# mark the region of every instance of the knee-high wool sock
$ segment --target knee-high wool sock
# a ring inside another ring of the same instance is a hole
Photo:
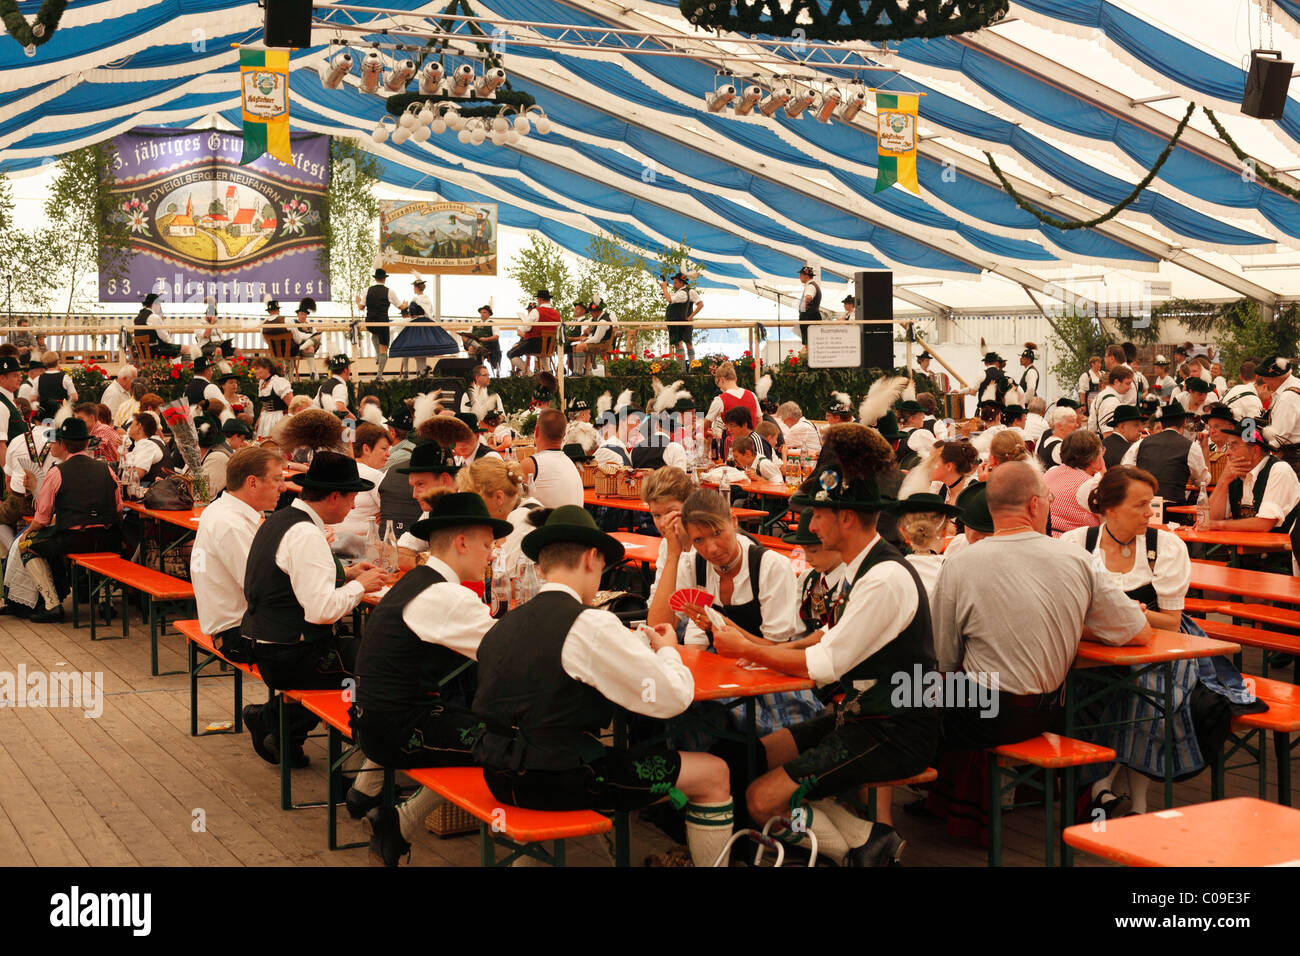
[[[410,797],[398,805],[397,809],[402,836],[409,841],[419,830],[428,814],[441,803],[445,802],[445,799],[427,787],[422,787]]]
[[[365,757],[352,783],[353,788],[368,796],[377,796],[383,788],[384,767]]]
[[[871,821],[866,820],[836,801],[827,800],[818,802],[825,805],[819,807],[832,821],[850,849],[862,846],[868,842],[874,825]]]
[[[58,597],[52,578],[52,574],[48,563],[44,558],[36,557],[26,563],[25,569],[32,578],[48,610],[53,610],[61,607],[62,603]]]
[[[731,799],[721,803],[705,804],[689,802],[684,810],[688,844],[695,867],[712,867],[732,836],[733,818],[733,804]]]
[[[846,855],[853,845],[849,842],[848,837],[841,832],[836,822],[837,818],[831,809],[837,806],[833,800],[827,799],[810,801],[811,817],[806,824],[808,830],[816,837],[819,855],[825,856],[838,865],[842,863]]]

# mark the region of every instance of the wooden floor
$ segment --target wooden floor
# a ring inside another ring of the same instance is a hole
[[[38,624],[0,615],[0,671],[82,671],[103,673],[103,711],[99,718],[87,718],[79,708],[0,708],[0,865],[124,866],[267,865],[368,866],[366,849],[327,851],[324,809],[280,811],[278,770],[253,754],[247,734],[189,737],[187,675],[149,676],[148,629],[134,617],[130,639],[91,642],[85,626]],[[908,843],[905,865],[984,866],[985,852],[973,843],[948,838],[940,822],[914,817],[895,807],[896,824]],[[1027,807],[1004,816],[1006,866],[1042,865],[1042,809]],[[444,839],[422,832],[414,842],[411,863],[424,866],[479,865],[478,835]],[[323,741],[307,743],[313,766],[294,774],[295,800],[319,800],[325,793]],[[231,718],[231,682],[213,680],[200,683],[200,725]],[[633,862],[671,846],[671,840],[633,817]],[[570,865],[609,865],[607,855],[594,838],[570,844]],[[184,669],[184,639],[174,635],[161,639],[161,670]],[[1176,786],[1176,804],[1209,799],[1209,772]],[[1228,773],[1227,796],[1256,795],[1255,768]],[[363,839],[360,827],[340,808],[340,842]],[[245,682],[245,703],[262,703],[266,691],[256,682]],[[1275,799],[1275,762],[1269,749],[1270,798]],[[1151,785],[1152,809],[1161,809],[1162,787]],[[1259,672],[1258,652],[1247,652],[1246,670]],[[1101,860],[1078,853],[1076,865],[1104,865]]]

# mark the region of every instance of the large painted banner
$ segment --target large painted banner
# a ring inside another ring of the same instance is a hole
[[[318,300],[330,300],[328,270],[322,264],[324,202],[329,180],[329,137],[314,134],[292,135],[294,165],[289,167],[268,155],[242,167],[243,137],[237,132],[140,128],[114,138],[116,153],[112,190],[118,208],[130,227],[133,242],[124,277],[100,276],[100,299],[107,302],[139,302],[149,291],[158,292],[165,301],[198,303],[213,295],[220,302],[259,303],[268,297],[288,301],[310,296]]]
[[[497,205],[493,203],[417,202],[382,200],[381,205],[380,255],[385,270],[392,273],[497,275]]]

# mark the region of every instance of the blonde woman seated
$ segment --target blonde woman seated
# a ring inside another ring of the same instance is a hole
[[[648,622],[653,619],[672,624],[676,624],[676,614],[668,607],[673,588],[662,590],[658,587],[666,567],[676,568],[683,555],[693,555],[693,549],[679,518],[686,499],[697,489],[684,471],[674,466],[664,466],[652,472],[642,484],[641,498],[648,508],[655,527],[661,537],[656,563],[656,570],[650,593],[650,608],[647,615]]]
[[[1014,461],[1026,461],[1041,471],[1035,458],[1031,456],[1023,439],[1016,431],[1009,429],[1000,432],[991,440],[987,456],[977,471],[977,480],[986,481],[989,475],[998,465]]]
[[[483,457],[460,469],[456,476],[456,486],[459,491],[472,492],[483,498],[492,518],[509,521],[514,529],[511,533],[498,541],[500,565],[508,570],[532,563],[521,551],[522,538],[536,528],[528,521],[529,514],[543,506],[537,499],[525,496],[525,480],[521,466],[517,462],[491,457]]]
[[[933,596],[944,559],[943,549],[950,520],[963,516],[958,506],[948,504],[937,494],[922,492],[900,500],[895,507],[900,533],[910,549],[905,559],[915,568],[925,588],[927,596]]]

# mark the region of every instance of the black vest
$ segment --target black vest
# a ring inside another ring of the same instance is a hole
[[[685,322],[689,317],[691,308],[691,304],[688,291],[687,300],[683,302],[668,302],[666,310],[666,322]]]
[[[821,288],[819,283],[814,283],[815,292],[806,310],[801,310],[798,318],[802,321],[820,321],[821,318],[820,307],[822,296]],[[802,294],[799,301],[802,303]]]
[[[6,441],[12,441],[16,438],[25,434],[27,430],[19,409],[4,395],[0,393],[0,401],[8,410],[9,414]]]
[[[664,466],[664,444],[645,444],[636,446],[630,450],[630,458],[633,468],[644,468],[657,469]],[[650,441],[657,437],[668,437],[657,435],[652,437]]]
[[[188,383],[185,392],[185,396],[191,407],[198,407],[203,401],[206,388],[211,383],[208,379],[196,376]]]
[[[333,633],[333,624],[311,624],[306,621],[304,611],[294,593],[289,575],[276,565],[276,552],[283,537],[293,525],[313,520],[304,510],[294,507],[285,507],[267,518],[257,532],[251,545],[245,572],[244,590],[248,606],[242,622],[242,633],[250,639],[289,644],[298,643],[300,635],[310,642],[329,638]]]
[[[281,396],[270,390],[268,395],[264,396],[259,395],[259,411],[283,412],[287,411],[288,406]]]
[[[752,594],[751,600],[743,604],[723,605],[715,601],[714,607],[741,628],[749,633],[760,637],[763,618],[759,594],[759,577],[763,555],[768,550],[756,544],[751,544],[748,553],[748,572]],[[706,586],[707,578],[706,559],[697,553],[694,568],[696,586],[702,589]]]
[[[61,482],[55,497],[54,510],[54,528],[60,531],[86,526],[116,526],[119,521],[116,500],[116,482],[105,462],[80,454],[74,455],[56,465],[61,474]]]
[[[315,400],[318,407],[325,408],[324,395],[333,391],[338,385],[346,385],[343,381],[336,376],[333,376],[325,381],[318,390]],[[332,412],[337,411],[333,406],[324,410]]]
[[[1129,598],[1147,605],[1149,609],[1160,611],[1158,595],[1152,582],[1124,592]],[[1158,528],[1148,527],[1145,532],[1146,558],[1149,567],[1154,569],[1158,553]],[[1085,548],[1090,554],[1095,550],[1100,531],[1100,526],[1091,526],[1085,534]],[[1142,559],[1140,554],[1138,560]]]
[[[911,435],[919,429],[909,429],[904,431],[895,456],[901,469],[909,471],[921,462],[921,456],[908,445]]]
[[[385,529],[390,519],[394,524],[395,534],[399,537],[409,529],[423,515],[419,503],[414,498],[408,476],[390,467],[379,485],[381,529]]]
[[[474,757],[488,769],[555,771],[573,769],[605,755],[597,735],[613,719],[614,707],[599,691],[568,676],[560,661],[569,630],[585,606],[563,591],[546,591],[505,615],[484,637],[478,649],[478,686],[473,705],[474,714],[484,720],[487,728],[474,747]]]
[[[159,340],[156,331],[152,328],[148,326],[148,322],[153,313],[151,309],[147,308],[142,308],[134,320],[134,325],[137,333],[147,333],[150,346],[158,344]]]
[[[1043,438],[1040,443],[1036,453],[1045,470],[1053,467],[1060,463],[1053,458],[1052,453],[1054,449],[1062,443],[1062,439],[1056,437],[1048,433],[1047,437]]]
[[[1123,457],[1132,444],[1116,432],[1112,431],[1103,441],[1104,461],[1107,468],[1113,468],[1120,464]]]
[[[145,440],[154,443],[162,453],[162,457],[153,463],[141,480],[147,484],[158,479],[169,466],[170,452],[164,440],[156,436],[151,436]]]
[[[368,288],[365,299],[366,317],[367,322],[387,322],[389,317],[390,296],[388,288],[384,285],[375,283]]]
[[[471,460],[476,461],[494,453],[494,449],[480,442]]]
[[[426,705],[439,694],[441,681],[467,661],[465,657],[445,646],[424,641],[406,625],[402,615],[407,605],[424,590],[447,579],[428,566],[419,566],[408,571],[370,613],[356,659],[357,703],[362,710],[385,711],[404,711]]]
[[[1174,430],[1164,430],[1141,440],[1136,457],[1136,466],[1149,472],[1157,479],[1160,494],[1167,504],[1184,504],[1188,497],[1186,485],[1190,474],[1187,458],[1192,441]]]
[[[67,400],[68,396],[63,382],[64,374],[61,369],[51,372],[44,372],[36,380],[37,393],[43,414],[47,417],[53,416],[63,401]]]
[[[1231,519],[1256,518],[1259,505],[1263,498],[1270,473],[1275,465],[1279,465],[1279,460],[1269,455],[1256,479],[1252,494],[1254,504],[1250,506],[1243,506],[1244,482],[1240,477],[1229,482],[1228,493]],[[1276,533],[1289,533],[1296,523],[1297,516],[1300,515],[1300,503],[1273,528]]]
[[[1035,365],[1031,365],[1026,367],[1019,381],[1019,386],[1022,391],[1027,391],[1027,380],[1031,369],[1034,373],[1034,389],[1036,394],[1040,377]]]
[[[917,664],[924,670],[933,669],[933,640],[928,597],[919,576],[898,550],[881,539],[864,559],[849,588],[850,600],[853,585],[877,565],[886,561],[894,561],[906,568],[918,591],[918,606],[914,617],[898,636],[844,674],[840,680],[845,692],[845,705],[852,703],[857,714],[863,716],[895,716],[899,711],[892,701],[893,674],[912,674]],[[857,689],[854,683],[874,681],[871,686]]]

